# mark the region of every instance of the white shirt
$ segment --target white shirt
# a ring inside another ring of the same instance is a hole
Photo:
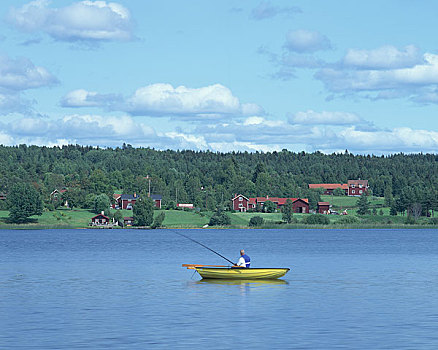
[[[242,267],[246,267],[246,263],[244,258],[242,257],[240,257],[237,263],[237,266]]]

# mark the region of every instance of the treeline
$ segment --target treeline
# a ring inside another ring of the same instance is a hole
[[[397,204],[397,211],[406,210],[416,202],[424,208],[436,210],[438,193],[438,154],[396,154],[387,156],[353,155],[347,151],[341,154],[329,154],[282,151],[269,153],[256,153],[241,152],[219,153],[207,151],[160,151],[148,148],[134,148],[125,144],[121,147],[106,149],[75,145],[60,147],[44,147],[20,145],[11,147],[0,146],[0,192],[7,194],[15,183],[31,183],[40,193],[48,209],[52,205],[49,194],[55,189],[68,189],[63,195],[72,206],[88,208],[92,207],[95,196],[104,193],[111,199],[114,192],[125,193],[148,193],[150,183],[151,193],[162,194],[165,206],[177,203],[192,203],[198,207],[213,210],[230,200],[234,194],[239,193],[250,196],[308,197],[311,201],[311,207],[315,206],[320,193],[308,190],[308,183],[345,183],[350,179],[367,179],[374,195],[387,197],[388,206]]]

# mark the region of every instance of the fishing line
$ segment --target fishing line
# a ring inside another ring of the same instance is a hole
[[[210,248],[203,244],[187,236],[174,230],[169,229],[169,231],[175,232],[174,233],[186,238],[198,244],[216,254],[230,263],[234,266],[235,266],[235,263],[222,255],[219,253]]]

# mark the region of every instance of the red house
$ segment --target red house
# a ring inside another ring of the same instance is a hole
[[[322,214],[328,214],[329,212],[330,207],[330,203],[328,202],[318,202],[317,207],[317,213]]]
[[[238,195],[236,195],[232,200],[232,209],[235,211],[245,212],[249,210],[247,209],[250,209],[249,204],[249,199],[246,197],[240,194]]]
[[[369,186],[368,184],[368,180],[363,180],[360,179],[356,180],[348,180],[348,184],[309,184],[309,189],[321,188],[324,190],[323,194],[327,195],[331,195],[336,188],[340,188],[345,191],[345,194],[349,196],[359,196],[363,193],[368,191]]]
[[[346,192],[344,193],[348,195],[348,184],[309,184],[309,189],[314,189],[321,188],[324,190],[323,194],[326,195],[331,195],[336,188],[340,188]]]
[[[114,205],[113,204],[113,208],[126,209],[131,210],[140,196],[135,193],[133,195],[129,194],[124,194],[117,196],[119,195],[114,194],[115,201],[116,201]],[[152,193],[151,198],[154,202],[155,207],[159,209],[161,209],[162,201],[162,196],[153,194]]]
[[[110,221],[110,218],[105,215],[101,213],[95,216],[91,219],[91,225],[96,226],[108,225]]]
[[[367,192],[369,187],[368,182],[368,180],[363,180],[359,179],[357,180],[348,180],[348,195],[351,196],[361,196],[362,194]]]
[[[244,212],[248,210],[255,210],[258,206],[263,207],[265,202],[269,200],[276,205],[277,209],[281,209],[288,199],[293,202],[293,211],[296,213],[309,213],[309,206],[308,199],[296,198],[291,198],[269,197],[270,196],[262,197],[248,198],[242,195],[236,195],[232,200],[232,206],[233,210],[238,211]]]

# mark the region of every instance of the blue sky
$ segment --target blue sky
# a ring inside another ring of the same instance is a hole
[[[160,149],[186,149],[222,151],[272,151],[277,150],[337,152],[346,150],[362,154],[386,154],[400,152],[438,152],[438,46],[435,25],[438,8],[436,1],[385,0],[381,1],[244,1],[232,0],[210,1],[150,1],[130,0],[113,2],[99,1],[33,1],[3,0],[0,5],[0,143],[7,145],[23,144],[51,145],[76,144],[115,147],[123,143]]]

